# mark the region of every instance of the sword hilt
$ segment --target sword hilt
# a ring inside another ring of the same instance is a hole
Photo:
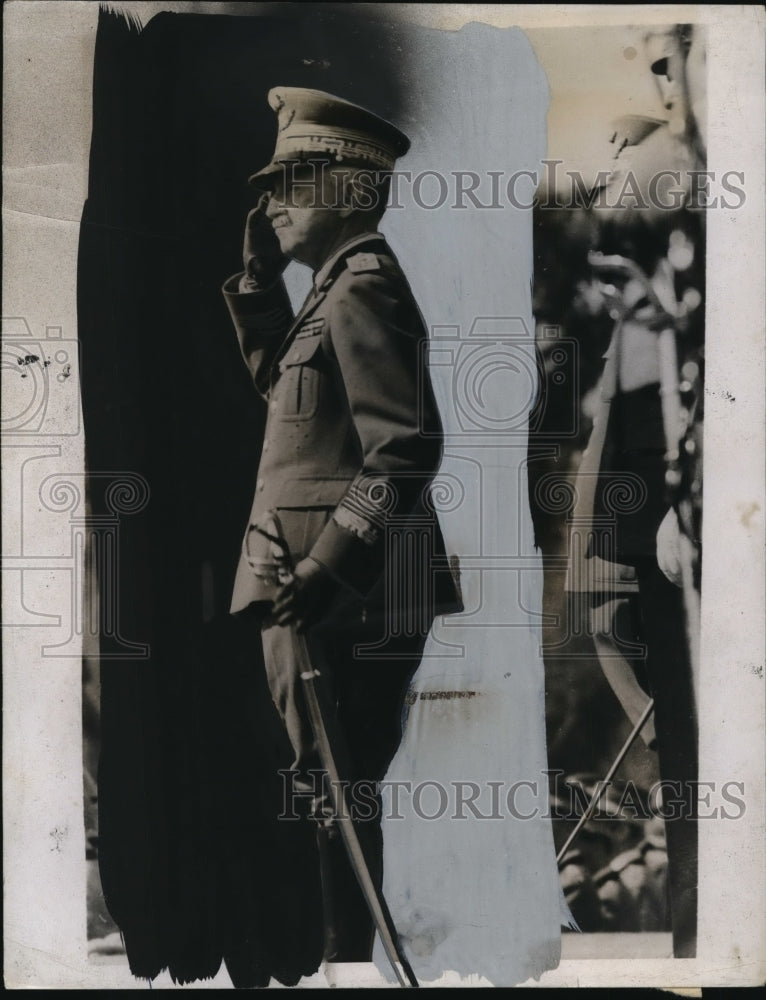
[[[262,520],[249,526],[243,544],[244,555],[257,577],[283,586],[292,580],[294,564],[287,542],[284,537],[280,521],[275,511],[270,510]],[[249,549],[249,537],[253,531],[265,538],[269,543],[270,559],[257,559],[252,556]]]

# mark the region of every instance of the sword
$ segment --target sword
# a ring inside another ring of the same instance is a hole
[[[382,892],[376,889],[348,807],[336,760],[339,751],[343,755],[342,738],[333,723],[332,713],[322,710],[323,695],[320,672],[312,666],[305,636],[297,631],[294,625],[287,625],[290,630],[296,667],[299,671],[309,719],[316,742],[319,757],[326,775],[330,798],[350,864],[361,890],[388,959],[401,987],[418,987],[419,983],[405,954]],[[272,560],[256,560],[246,551],[248,560],[256,575],[273,580],[275,568],[278,585],[285,585],[292,580],[293,562],[276,514],[272,511],[267,516],[264,523],[252,525],[248,532],[254,530],[270,543]]]

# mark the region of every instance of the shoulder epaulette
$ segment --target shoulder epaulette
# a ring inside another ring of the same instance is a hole
[[[380,269],[380,263],[376,254],[369,252],[361,252],[347,258],[346,262],[349,270],[354,274],[376,271]]]

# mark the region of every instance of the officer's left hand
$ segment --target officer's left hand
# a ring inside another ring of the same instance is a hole
[[[338,584],[323,566],[308,556],[296,565],[291,581],[282,587],[274,601],[273,610],[274,617],[279,625],[296,624],[299,631],[303,631],[320,621],[326,613],[338,591]]]

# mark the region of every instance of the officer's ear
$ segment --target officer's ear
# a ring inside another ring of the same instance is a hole
[[[340,218],[345,219],[355,213],[358,209],[357,199],[354,186],[355,171],[349,168],[334,167],[333,171],[334,191],[334,205]]]
[[[390,182],[389,174],[382,175],[375,171],[367,169],[358,169],[345,174],[343,182],[344,186],[341,214],[344,218],[353,213],[364,212],[377,221],[382,216],[386,206]]]

